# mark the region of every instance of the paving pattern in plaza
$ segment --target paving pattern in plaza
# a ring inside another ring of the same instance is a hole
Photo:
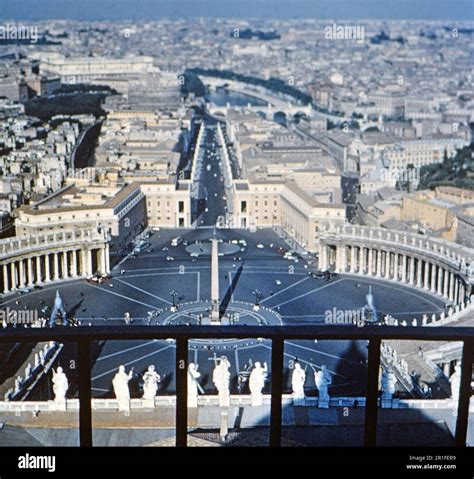
[[[257,233],[240,230],[217,230],[217,235],[225,242],[244,239],[247,244],[244,252],[234,248],[219,258],[221,307],[229,314],[238,314],[238,324],[282,324],[302,327],[306,324],[324,324],[328,309],[357,310],[364,306],[370,284],[377,309],[406,321],[440,312],[445,304],[436,297],[402,285],[356,276],[342,275],[331,281],[310,277],[307,272],[315,266],[307,264],[308,257],[300,257],[298,263],[286,261],[276,249],[287,246],[272,230],[261,230]],[[64,283],[4,299],[3,305],[39,309],[52,306],[56,290],[60,290],[67,310],[85,325],[111,325],[124,324],[124,316],[127,311],[133,320],[131,327],[136,324],[194,324],[199,313],[206,311],[206,303],[210,298],[210,257],[208,252],[196,258],[190,255],[188,246],[198,241],[206,244],[215,231],[210,228],[200,228],[186,233],[168,230],[155,233],[150,240],[152,251],[140,253],[137,258],[129,258],[115,268],[112,279],[100,285],[91,284],[83,280]],[[366,344],[362,341],[288,341],[285,345],[285,372],[286,390],[290,391],[290,365],[297,358],[307,370],[306,387],[309,395],[316,393],[313,372],[325,364],[334,381],[330,389],[332,395],[364,395],[366,367]],[[95,344],[92,377],[93,394],[97,397],[112,396],[111,380],[120,364],[134,368],[135,376],[131,383],[132,397],[140,397],[140,377],[150,364],[154,364],[161,375],[160,391],[164,394],[174,392],[174,366],[175,346],[173,341],[112,341]],[[237,390],[237,373],[252,361],[270,362],[271,343],[263,338],[258,340],[222,341],[190,341],[189,360],[199,364],[202,385],[207,392],[213,392],[212,371],[216,358],[226,354],[231,364],[233,392]],[[256,289],[262,293],[260,313],[252,310]],[[66,346],[61,362],[66,365],[75,356],[75,352]],[[170,246],[170,240],[180,234],[189,245]],[[177,292],[175,300],[180,306],[176,313],[168,312],[173,303],[172,291]],[[74,372],[70,371],[71,383],[75,381]]]

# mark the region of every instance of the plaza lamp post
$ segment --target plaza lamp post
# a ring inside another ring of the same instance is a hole
[[[173,290],[169,293],[172,298],[172,303],[171,310],[172,312],[176,312],[178,308],[177,307],[177,302],[176,297],[177,299],[178,293],[174,290]]]
[[[255,311],[259,311],[260,307],[260,302],[264,295],[258,290],[254,290],[252,293],[255,297],[255,303],[253,309]]]

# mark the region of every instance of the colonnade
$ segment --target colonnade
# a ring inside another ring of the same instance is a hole
[[[331,268],[340,273],[347,273],[360,274],[407,284],[441,296],[445,299],[456,304],[463,303],[471,293],[471,286],[468,273],[472,270],[465,266],[472,259],[455,257],[445,248],[435,250],[430,243],[426,245],[426,249],[416,248],[411,248],[412,245],[421,246],[398,234],[387,241],[387,234],[382,235],[371,233],[367,229],[347,227],[337,235],[323,233],[320,238],[319,251],[319,269],[324,270]],[[360,241],[362,235],[365,241]]]
[[[13,238],[9,241],[17,244],[17,248],[4,248],[0,257],[0,292],[4,294],[17,290],[45,284],[50,282],[91,276],[96,273],[106,274],[110,271],[109,254],[109,244],[105,242],[103,236],[67,234],[60,236],[54,235],[52,242],[50,237],[41,237],[42,241],[37,239]]]

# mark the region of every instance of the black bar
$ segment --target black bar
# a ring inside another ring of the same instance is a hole
[[[176,346],[176,447],[187,447],[187,427],[188,423],[187,406],[187,384],[188,352],[188,342],[187,338],[178,338]]]
[[[317,338],[321,340],[366,340],[375,338],[393,340],[463,341],[467,339],[474,339],[474,328],[464,327],[437,327],[431,328],[382,326],[362,328],[356,326],[318,325],[304,325],[304,327],[286,326],[227,326],[114,326],[84,326],[64,328],[9,328],[3,329],[0,335],[0,343],[17,342],[25,341],[36,342],[53,340],[60,341],[75,341],[79,339],[96,340],[120,340],[127,339],[131,340],[154,339],[183,338],[216,338],[229,339],[265,338],[269,339],[280,338],[287,340],[307,340],[311,338]]]
[[[455,399],[459,399],[457,414],[455,438],[455,443],[457,447],[465,447],[467,434],[469,413],[469,406],[471,394],[472,367],[473,357],[473,349],[474,345],[472,341],[465,340],[463,346],[461,380],[459,398],[452,398]]]
[[[375,447],[377,440],[377,424],[378,402],[378,386],[380,362],[380,349],[381,341],[378,337],[369,341],[368,354],[366,396],[365,418],[364,431],[364,446],[369,447]]]
[[[283,378],[284,342],[282,338],[272,339],[271,370],[271,407],[270,430],[270,447],[279,447],[281,444],[281,433],[282,411]]]
[[[80,438],[80,447],[92,447],[92,426],[91,403],[91,387],[90,364],[90,341],[82,339],[77,342],[78,351],[79,383],[79,416]]]

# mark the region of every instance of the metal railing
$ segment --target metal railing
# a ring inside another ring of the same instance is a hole
[[[364,435],[364,445],[372,447],[377,445],[378,388],[381,340],[388,340],[459,341],[463,343],[461,381],[455,432],[455,445],[461,447],[466,445],[474,347],[474,328],[452,327],[429,328],[377,326],[360,328],[351,326],[332,326],[323,325],[299,327],[287,326],[265,327],[251,326],[137,326],[57,328],[27,329],[22,330],[5,329],[0,332],[0,343],[46,341],[75,342],[78,351],[79,381],[79,423],[81,447],[92,447],[91,378],[90,343],[97,340],[135,340],[172,339],[176,340],[175,370],[176,374],[176,446],[186,447],[188,430],[187,387],[188,343],[189,339],[231,339],[264,338],[272,341],[271,362],[271,379],[270,446],[277,447],[281,445],[281,437],[284,349],[284,340],[369,340],[368,349],[367,378]]]

